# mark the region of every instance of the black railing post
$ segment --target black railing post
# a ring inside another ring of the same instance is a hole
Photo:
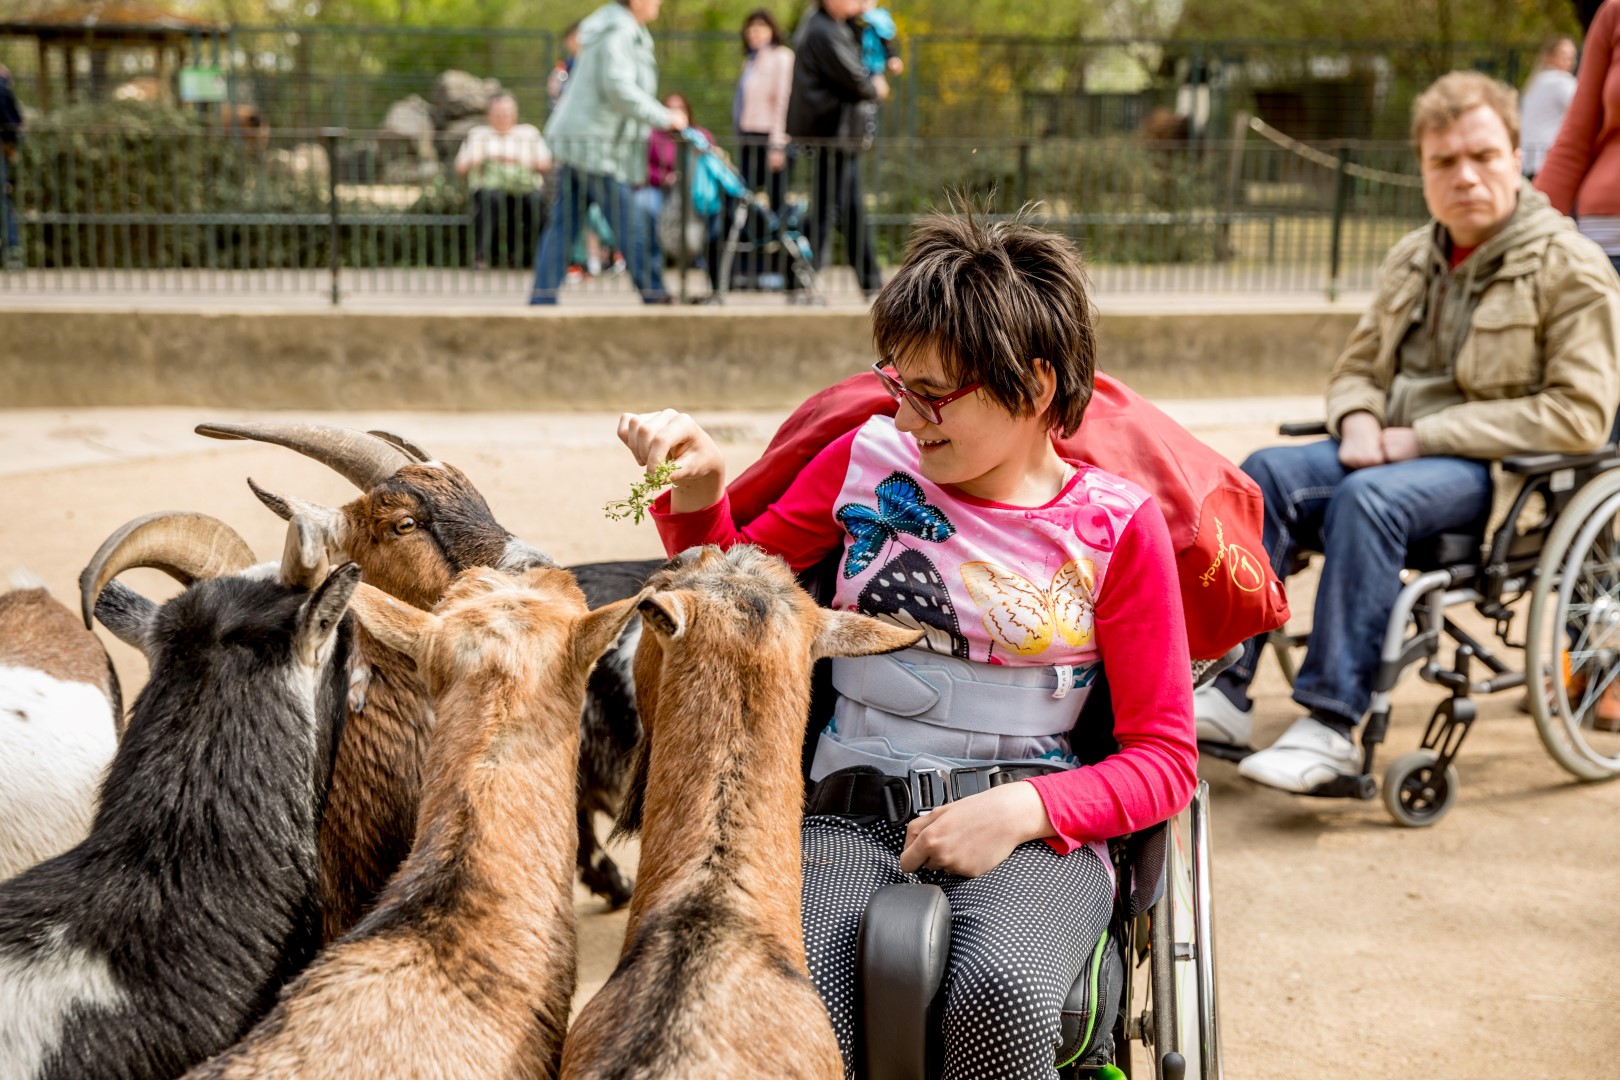
[[[682,149],[681,161],[682,165],[673,194],[678,194],[681,200],[680,238],[678,244],[677,268],[679,273],[679,284],[678,299],[684,305],[688,300],[688,285],[687,281],[690,256],[687,243],[693,215],[692,198],[694,170],[696,166],[696,147],[682,139],[680,145]]]
[[[341,291],[340,283],[342,262],[340,239],[340,209],[338,195],[338,143],[347,132],[341,128],[324,128],[322,132],[322,140],[325,148],[328,165],[328,234],[331,302],[334,307],[340,305]]]
[[[1028,203],[1029,199],[1028,192],[1030,145],[1028,141],[1020,140],[1017,149],[1017,171],[1015,177],[1015,195],[1016,209],[1020,209]]]
[[[1343,227],[1351,180],[1349,169],[1352,159],[1350,146],[1341,146],[1336,150],[1337,170],[1331,231],[1330,254],[1330,275],[1327,293],[1329,301],[1336,301],[1339,295]]]

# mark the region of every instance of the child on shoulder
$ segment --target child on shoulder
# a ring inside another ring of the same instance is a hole
[[[896,417],[875,417],[823,450],[757,521],[734,522],[726,496],[723,458],[714,442],[689,416],[673,411],[622,416],[618,433],[642,465],[676,460],[673,489],[653,510],[669,552],[700,544],[755,543],[802,570],[840,555],[834,605],[926,631],[919,645],[896,655],[834,661],[835,712],[816,745],[809,807],[802,829],[804,931],[811,974],[831,1016],[850,1077],[856,1065],[856,937],[866,903],[880,886],[905,880],[938,884],[951,899],[953,943],[944,985],[945,1078],[1052,1078],[1063,997],[1091,955],[1110,917],[1113,883],[1105,841],[1173,817],[1189,800],[1197,780],[1189,656],[1173,553],[1163,516],[1151,496],[1129,481],[1057,455],[1051,435],[1077,430],[1092,392],[1096,343],[1082,260],[1067,241],[1018,221],[990,222],[971,214],[930,216],[915,227],[903,265],[872,306],[878,378],[901,403]],[[1095,676],[1108,671],[1118,751],[1094,764],[1076,759],[1069,738]],[[948,778],[937,804],[844,816],[831,810],[886,805],[875,793],[893,776],[919,792],[918,778]]]

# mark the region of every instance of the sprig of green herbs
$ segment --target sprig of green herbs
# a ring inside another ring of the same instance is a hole
[[[658,493],[670,484],[673,474],[680,468],[676,460],[667,460],[655,466],[651,473],[645,475],[631,487],[629,495],[626,499],[610,501],[604,505],[604,514],[610,520],[621,520],[630,516],[635,524],[640,524],[647,509]]]

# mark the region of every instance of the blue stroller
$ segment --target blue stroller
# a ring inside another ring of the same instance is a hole
[[[806,208],[801,202],[786,201],[780,214],[772,210],[764,194],[750,189],[743,179],[702,133],[689,127],[681,134],[697,153],[691,171],[691,203],[694,213],[704,217],[719,217],[725,209],[727,198],[733,201],[730,221],[721,223],[727,232],[720,246],[720,262],[716,288],[709,302],[721,303],[730,290],[731,270],[738,254],[755,256],[756,260],[785,259],[785,272],[793,274],[799,291],[789,291],[789,298],[805,303],[820,305],[826,303],[809,241],[802,232]],[[756,223],[753,230],[748,229],[751,217]]]

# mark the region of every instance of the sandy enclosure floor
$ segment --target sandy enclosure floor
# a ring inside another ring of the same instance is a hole
[[[1620,1075],[1619,929],[1608,908],[1620,891],[1620,785],[1577,786],[1547,756],[1508,692],[1480,702],[1481,717],[1459,761],[1462,791],[1451,816],[1433,830],[1394,828],[1380,805],[1297,799],[1243,782],[1230,764],[1209,760],[1200,769],[1212,786],[1221,1002],[1229,1076],[1257,1078],[1418,1076],[1470,1080],[1533,1068],[1539,1075],[1594,1078]],[[243,419],[189,410],[0,410],[0,571],[25,563],[73,606],[76,575],[105,536],[131,517],[159,509],[204,509],[232,523],[263,558],[279,554],[284,526],[253,498],[243,479],[333,505],[351,497],[345,482],[322,467],[276,447],[207,441],[190,433],[199,420]],[[565,562],[652,556],[660,552],[652,526],[604,521],[602,502],[622,496],[638,471],[613,438],[613,418],[600,414],[353,414],[300,418],[404,432],[469,473],[506,526]],[[1320,415],[1315,399],[1166,403],[1170,411],[1233,460],[1272,441],[1277,420]],[[624,922],[581,893],[581,1001],[600,986],[616,960]],[[727,414],[708,417],[737,470],[756,458],[781,414]],[[1403,683],[1384,761],[1416,746],[1439,691],[1410,677]],[[1296,716],[1277,668],[1268,660],[1257,683],[1257,740],[1267,743]],[[145,678],[142,659],[104,633],[129,693]],[[138,570],[126,580],[157,599],[176,590],[162,574]],[[1301,579],[1293,591],[1297,619],[1307,620],[1311,581]]]

